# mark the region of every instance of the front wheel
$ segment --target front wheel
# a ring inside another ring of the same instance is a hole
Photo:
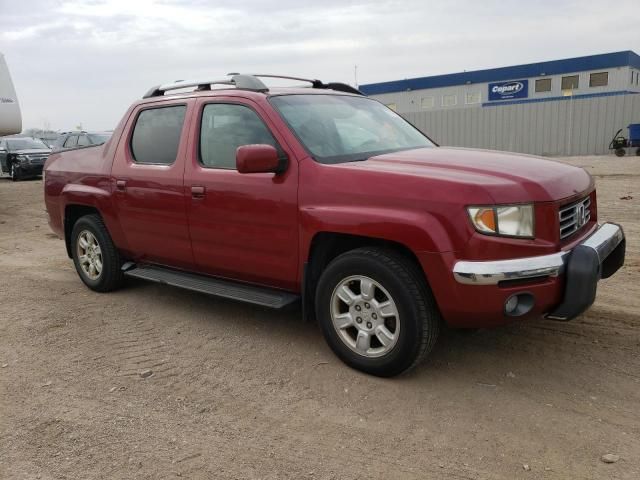
[[[351,367],[377,376],[390,377],[401,373],[417,365],[432,350],[439,332],[440,315],[430,290],[420,270],[410,260],[390,250],[378,248],[360,248],[341,255],[331,262],[321,276],[316,293],[316,313],[326,340],[336,355]]]
[[[617,157],[621,157],[625,156],[626,152],[627,151],[623,148],[618,148],[616,149],[615,150],[615,154]]]
[[[100,216],[96,214],[82,216],[75,224],[72,231],[72,254],[76,270],[81,279],[90,289],[100,292],[107,292],[117,289],[123,281],[123,274],[121,270],[121,261],[120,256]]]
[[[21,175],[20,174],[20,168],[14,163],[12,163],[10,169],[10,175],[13,182],[20,180]]]

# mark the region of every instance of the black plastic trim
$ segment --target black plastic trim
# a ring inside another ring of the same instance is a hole
[[[207,294],[276,309],[280,309],[296,302],[300,298],[297,294],[271,288],[246,284],[225,279],[216,278],[198,274],[171,269],[153,265],[141,265],[133,267],[125,263],[127,269],[123,272],[127,276],[178,287]]]

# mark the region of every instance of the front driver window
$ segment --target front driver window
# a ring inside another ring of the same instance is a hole
[[[204,107],[202,118],[200,138],[200,162],[204,167],[223,169],[236,169],[236,151],[239,146],[254,144],[267,144],[279,149],[277,143],[265,124],[252,109],[242,105],[234,104],[209,104]]]

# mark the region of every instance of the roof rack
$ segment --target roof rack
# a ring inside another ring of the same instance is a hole
[[[230,79],[213,80],[187,81],[182,80],[166,84],[153,87],[143,96],[144,99],[153,97],[162,96],[169,91],[192,87],[196,87],[195,91],[206,91],[211,90],[211,85],[222,85],[233,86],[238,89],[262,92],[269,92],[268,88],[259,78],[273,78],[293,80],[311,83],[312,88],[333,90],[360,95],[364,95],[361,91],[347,84],[336,82],[325,83],[316,79],[308,79],[296,77],[266,74],[254,74],[250,75],[235,73],[229,73]]]

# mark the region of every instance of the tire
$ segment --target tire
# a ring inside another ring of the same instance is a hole
[[[636,151],[636,156],[640,156],[640,149],[639,147]]]
[[[615,155],[618,157],[622,157],[625,156],[626,152],[624,148],[617,148],[615,151]]]
[[[18,167],[15,163],[11,163],[10,170],[10,175],[13,182],[17,181],[21,179],[20,170],[19,165]]]
[[[432,349],[439,334],[441,318],[431,291],[420,270],[409,260],[391,250],[371,247],[355,249],[339,256],[331,262],[321,275],[316,292],[316,314],[326,341],[337,356],[350,367],[376,376],[389,377],[397,375],[418,365]],[[351,296],[351,306],[344,299],[351,295],[343,289],[345,285],[355,297]],[[358,345],[359,336],[363,337],[362,344]]]
[[[100,216],[96,214],[92,214],[81,217],[72,228],[71,247],[73,260],[77,273],[88,288],[97,292],[107,292],[115,290],[120,287],[123,281],[123,273],[121,269],[122,262],[118,252]],[[99,258],[101,267],[98,272],[98,263]],[[96,243],[99,249],[99,254],[95,247]],[[87,244],[93,248],[88,249]],[[93,262],[93,269],[90,267]]]

